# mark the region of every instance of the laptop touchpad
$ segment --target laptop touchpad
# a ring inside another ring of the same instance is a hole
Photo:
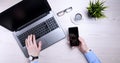
[[[51,32],[45,36],[45,39],[49,45],[51,45],[57,42],[63,38],[65,37],[65,36],[61,29],[59,28],[57,28],[57,29]]]

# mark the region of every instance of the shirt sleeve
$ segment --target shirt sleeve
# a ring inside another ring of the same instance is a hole
[[[31,61],[30,63],[39,63],[39,61],[37,60],[33,60],[35,61]]]
[[[94,51],[90,51],[84,54],[84,55],[86,58],[88,62],[89,63],[101,63],[97,56],[92,52]]]

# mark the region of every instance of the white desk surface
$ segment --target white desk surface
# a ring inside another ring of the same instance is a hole
[[[79,34],[85,39],[88,46],[92,49],[93,49],[96,54],[100,59],[102,63],[119,63],[120,61],[120,9],[119,4],[120,6],[120,0],[106,0],[106,1],[105,5],[109,7],[108,8],[105,12],[105,13],[107,17],[103,19],[99,19],[96,21],[93,19],[88,18],[86,12],[87,14],[87,10],[86,7],[88,6],[89,0],[48,0],[49,3],[51,7],[55,14],[59,11],[69,7],[71,6],[73,7],[73,11],[69,13],[67,13],[63,16],[62,17],[58,17],[58,21],[59,20],[61,25],[64,30],[64,31],[67,36],[67,31],[68,27],[74,26],[78,26],[79,28]],[[87,63],[85,58],[84,57],[79,51],[77,48],[72,48],[74,49],[69,48],[68,44],[67,43],[67,38],[64,39],[46,49],[40,53],[40,60],[39,58],[40,63]],[[1,26],[0,27],[0,63],[27,63],[27,60],[23,54],[16,41],[13,37],[11,32]],[[20,1],[21,0],[0,0],[0,12],[1,12],[6,9]],[[76,11],[81,13],[83,17],[83,19],[79,25],[75,25],[71,22],[70,17]]]

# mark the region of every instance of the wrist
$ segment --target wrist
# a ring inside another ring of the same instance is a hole
[[[38,59],[39,57],[38,56],[34,56],[30,55],[29,58],[30,61],[33,61]]]
[[[83,54],[87,53],[92,50],[88,48],[89,49],[84,50]]]
[[[38,63],[40,61],[37,59],[34,60],[29,62],[32,63]]]
[[[34,57],[39,56],[39,53],[31,53],[33,52],[29,53],[29,56],[33,56]]]

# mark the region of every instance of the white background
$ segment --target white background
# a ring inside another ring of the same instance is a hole
[[[119,4],[120,6],[120,0],[106,0],[106,1],[105,5],[108,6],[108,7],[105,12],[106,18],[100,19],[94,20],[96,19],[90,19],[87,15],[87,11],[86,7],[88,6],[89,2],[89,0],[48,0],[49,3],[51,7],[55,14],[60,11],[72,6],[73,8],[73,9],[70,13],[66,13],[64,16],[58,17],[58,19],[66,35],[67,36],[68,27],[77,26],[79,27],[79,35],[84,38],[88,46],[94,51],[101,61],[103,63],[119,63],[120,61],[120,23],[120,9]],[[77,48],[75,48],[71,49],[68,44],[67,38],[66,36],[66,38],[53,45],[48,48],[44,50],[40,53],[40,60],[39,58],[40,63],[87,63],[85,58],[84,57],[79,51]],[[1,26],[0,27],[0,63],[27,63],[27,60],[23,54],[16,41],[13,37],[12,32],[9,31]],[[0,12],[1,12],[15,4],[19,2],[21,0],[0,0]],[[71,21],[71,17],[75,12],[79,12],[82,14],[83,18],[79,24],[80,25],[74,25]]]

